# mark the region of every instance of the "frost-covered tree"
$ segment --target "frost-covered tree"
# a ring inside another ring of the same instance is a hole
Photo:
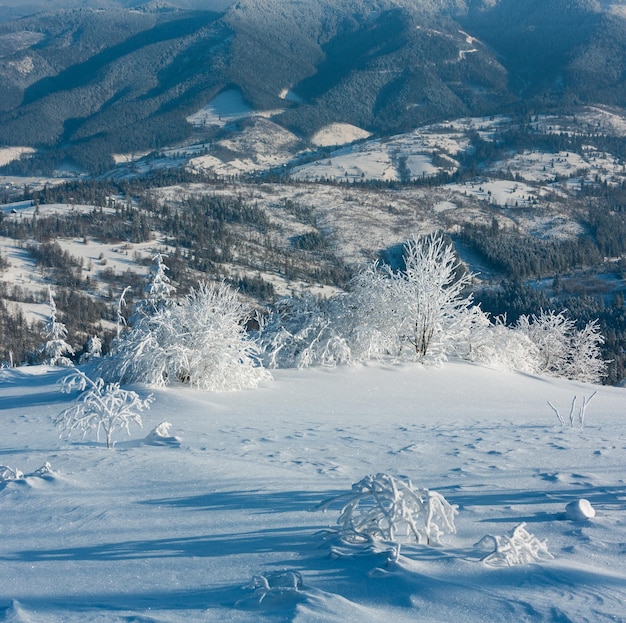
[[[564,374],[566,378],[592,383],[599,383],[607,374],[607,361],[603,360],[600,346],[605,342],[604,337],[601,333],[597,320],[588,323],[580,330],[573,330],[570,341],[570,352]]]
[[[261,333],[269,365],[331,365],[384,358],[403,358],[434,361],[441,360],[452,354],[467,356],[471,349],[471,338],[474,328],[488,323],[486,317],[465,292],[472,276],[466,273],[458,274],[458,263],[452,247],[436,234],[422,238],[413,237],[405,244],[405,270],[393,271],[389,266],[376,263],[368,266],[354,278],[349,292],[324,301],[311,297],[291,298],[280,301],[263,325]]]
[[[253,387],[270,376],[259,362],[259,349],[255,340],[248,335],[245,324],[249,317],[235,290],[222,282],[217,285],[203,283],[191,291],[176,307],[169,309],[170,315],[169,320],[173,321],[174,335],[169,348],[170,370],[177,380],[186,382],[199,389],[214,391],[232,390]]]
[[[452,354],[467,351],[471,333],[476,323],[484,320],[484,314],[473,304],[471,295],[465,294],[473,275],[458,270],[459,266],[452,244],[448,243],[438,233],[420,238],[414,236],[405,243],[405,270],[395,271],[385,265],[375,264],[357,278],[354,289],[359,305],[360,323],[369,329],[373,334],[381,334],[380,343],[392,349],[392,355],[409,357],[420,360],[441,360]]]
[[[118,342],[121,337],[122,332],[122,328],[126,326],[127,322],[123,312],[124,307],[126,307],[126,302],[125,297],[127,293],[131,288],[128,285],[122,292],[118,300],[116,311],[116,338]]]
[[[70,436],[74,432],[79,432],[83,439],[91,432],[95,432],[98,441],[102,432],[105,436],[107,448],[112,448],[113,434],[120,429],[130,434],[130,424],[142,425],[141,412],[149,407],[153,399],[151,395],[142,400],[136,392],[122,389],[118,383],[107,383],[101,378],[92,381],[83,371],[78,370],[62,379],[61,390],[68,393],[77,389],[81,392],[73,404],[53,418],[53,424],[62,429],[62,435]]]
[[[153,310],[157,310],[164,306],[166,306],[173,296],[176,290],[167,276],[165,272],[169,269],[164,262],[164,257],[161,253],[157,253],[153,258],[155,266],[148,284],[146,291],[146,302]]]
[[[596,322],[589,323],[581,331],[564,313],[542,312],[537,316],[521,316],[516,325],[509,328],[501,317],[492,322],[473,301],[468,291],[472,275],[461,271],[453,247],[436,233],[422,238],[413,237],[405,244],[405,269],[396,271],[379,263],[370,264],[355,277],[348,292],[326,299],[309,296],[287,298],[278,302],[260,322],[260,337],[266,364],[270,367],[280,367],[345,364],[376,359],[410,359],[428,362],[440,362],[452,356],[496,366],[538,374],[548,374],[589,382],[598,382],[605,373],[606,363],[601,359],[600,345],[604,342]]]
[[[98,358],[102,356],[102,343],[101,339],[97,336],[92,336],[88,339],[84,353],[80,357],[79,363],[85,363],[93,360]]]
[[[70,357],[75,354],[74,349],[66,342],[67,334],[67,330],[64,324],[57,320],[57,310],[51,289],[48,289],[49,301],[49,316],[42,329],[42,337],[46,340],[39,351],[43,358],[44,363],[54,366],[69,366],[73,365]]]

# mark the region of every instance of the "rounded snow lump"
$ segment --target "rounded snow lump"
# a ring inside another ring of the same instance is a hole
[[[566,517],[571,520],[576,521],[583,521],[595,517],[596,512],[588,500],[584,499],[580,499],[566,504]]]

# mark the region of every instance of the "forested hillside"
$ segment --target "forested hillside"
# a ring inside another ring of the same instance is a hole
[[[209,12],[189,3],[152,2],[133,7],[54,9],[0,22],[0,199],[7,204],[0,219],[0,253],[3,360],[36,361],[42,317],[51,284],[72,345],[79,354],[92,333],[103,335],[106,350],[125,290],[129,308],[141,296],[152,256],[162,252],[180,295],[203,279],[227,281],[260,310],[285,295],[349,291],[355,273],[376,259],[402,268],[401,245],[410,235],[440,231],[450,237],[473,280],[472,291],[485,310],[513,324],[520,315],[565,309],[581,325],[600,319],[610,384],[623,380],[626,337],[624,306],[626,161],[624,100],[625,14],[610,4],[582,0],[541,2],[436,0],[314,1],[244,0]]]
[[[119,8],[54,10],[0,23],[0,145],[35,147],[41,151],[30,159],[30,173],[50,173],[68,162],[95,174],[113,167],[113,155],[153,150],[186,140],[192,129],[186,118],[226,87],[237,86],[254,109],[275,111],[273,119],[305,139],[331,122],[345,122],[381,135],[403,132],[428,122],[468,115],[493,114],[518,108],[566,106],[587,102],[614,104],[624,101],[624,61],[625,21],[622,15],[581,0],[520,3],[504,0],[495,3],[431,2],[331,2],[327,0],[286,3],[271,0],[244,0],[220,13],[183,9],[151,2],[132,10]]]

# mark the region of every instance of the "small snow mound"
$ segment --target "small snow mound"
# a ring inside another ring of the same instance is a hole
[[[154,428],[144,439],[144,443],[151,445],[160,445],[158,446],[166,445],[178,447],[180,446],[180,439],[170,434],[171,423],[164,421]]]
[[[401,544],[393,542],[379,540],[370,536],[355,532],[351,534],[334,529],[328,529],[320,533],[322,541],[321,547],[329,547],[328,557],[332,559],[348,559],[371,558],[375,565],[374,569],[385,567],[399,559]]]
[[[565,510],[567,519],[574,521],[584,521],[595,517],[596,511],[588,500],[584,499],[580,499],[567,504]]]

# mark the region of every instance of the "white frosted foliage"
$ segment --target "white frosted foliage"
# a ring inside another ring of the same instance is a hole
[[[546,542],[538,539],[527,531],[525,521],[517,526],[508,534],[500,536],[487,535],[481,539],[477,545],[482,546],[493,542],[494,550],[482,559],[484,563],[492,566],[503,567],[541,562],[553,559],[552,555],[548,550]]]
[[[441,544],[441,536],[456,532],[454,518],[458,513],[457,506],[449,503],[442,495],[434,491],[414,487],[410,480],[380,473],[375,476],[368,475],[358,482],[352,485],[352,490],[323,502],[319,508],[325,511],[332,503],[343,502],[338,520],[340,536],[348,540],[363,538],[402,542],[412,541],[422,544]]]
[[[67,393],[77,389],[81,392],[72,405],[53,418],[53,424],[62,430],[61,434],[69,437],[75,432],[79,433],[83,439],[91,432],[95,432],[97,440],[104,433],[107,448],[111,448],[114,432],[120,430],[130,434],[130,424],[142,425],[141,412],[149,407],[153,399],[152,395],[142,400],[135,391],[123,390],[118,383],[107,383],[101,378],[92,380],[80,370],[62,379],[61,390]]]
[[[253,387],[271,375],[257,361],[258,349],[256,343],[248,334],[245,327],[247,314],[238,298],[237,292],[223,282],[217,285],[203,283],[178,302],[164,300],[157,306],[140,307],[133,319],[132,328],[117,342],[115,355],[102,361],[98,368],[103,377],[127,383],[138,382],[160,387],[176,382],[186,383],[198,389],[213,391],[226,391]]]

